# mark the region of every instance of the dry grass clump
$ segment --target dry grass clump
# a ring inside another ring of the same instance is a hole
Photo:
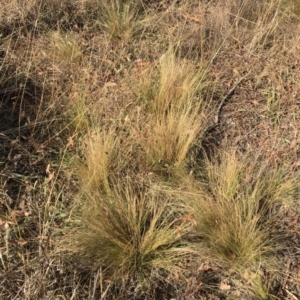
[[[186,61],[181,61],[177,59],[172,51],[169,51],[160,58],[158,69],[158,73],[145,73],[141,80],[141,84],[139,88],[139,96],[145,108],[146,118],[145,122],[140,126],[140,143],[146,154],[146,158],[148,165],[152,170],[161,171],[165,170],[169,171],[183,168],[189,151],[197,139],[200,139],[205,130],[206,122],[207,104],[203,99],[202,95],[204,84],[204,74],[202,70],[198,70]]]
[[[141,7],[141,3],[133,1],[120,1],[116,0],[108,1],[97,1],[91,0],[86,3],[86,9],[91,12],[91,15],[94,21],[93,23],[93,27],[97,27],[103,30],[108,36],[111,40],[126,42],[131,41],[142,28],[143,22],[144,22],[142,17],[143,15],[140,9]]]
[[[278,221],[280,207],[293,207],[299,189],[296,178],[290,175],[284,167],[272,168],[265,162],[261,162],[258,156],[240,155],[233,151],[228,152],[222,151],[218,158],[206,162],[207,180],[207,188],[202,191],[198,199],[193,200],[192,205],[195,211],[195,218],[197,222],[197,233],[208,247],[210,253],[215,255],[215,259],[220,259],[232,265],[240,266],[255,265],[265,259],[267,254],[275,250],[276,244],[275,226]]]
[[[85,161],[84,165],[79,164],[78,167],[77,174],[82,180],[89,192],[98,192],[100,191],[105,194],[110,194],[111,186],[113,179],[117,177],[126,175],[126,169],[129,165],[134,169],[134,165],[132,162],[132,154],[134,147],[129,141],[124,141],[115,128],[111,128],[106,130],[96,131],[92,133],[87,137],[82,150],[85,157]]]
[[[72,250],[77,249],[78,256],[85,264],[103,270],[104,280],[122,289],[120,291],[128,295],[130,288],[134,287],[136,296],[148,293],[153,297],[158,283],[162,284],[172,280],[171,278],[180,274],[180,265],[187,256],[191,254],[191,249],[183,242],[183,238],[191,228],[189,222],[183,222],[184,206],[175,197],[140,184],[134,184],[126,180],[122,183],[115,183],[109,195],[97,194],[85,194],[81,217],[82,226],[71,239],[72,245]]]
[[[83,59],[83,53],[80,45],[77,39],[67,34],[62,34],[58,32],[53,32],[50,36],[49,41],[48,48],[44,50],[49,52],[47,56],[52,58],[52,61],[57,64],[64,62],[67,63],[75,63],[79,64]]]

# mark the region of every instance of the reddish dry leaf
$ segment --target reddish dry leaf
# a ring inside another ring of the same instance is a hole
[[[196,287],[194,291],[195,294],[198,293],[198,292],[203,284],[201,281]]]
[[[299,215],[294,215],[291,219],[290,226],[293,226],[297,224],[298,223]]]
[[[176,233],[179,237],[180,236],[182,235],[182,231],[178,228],[176,229]]]
[[[0,220],[0,226],[4,225],[6,222],[1,219]]]

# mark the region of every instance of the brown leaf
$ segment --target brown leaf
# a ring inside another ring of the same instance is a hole
[[[297,224],[298,223],[299,215],[294,215],[291,219],[290,226],[293,226]]]
[[[194,292],[195,294],[198,293],[201,288],[203,284],[201,281],[195,288]]]
[[[227,291],[231,289],[231,286],[227,284],[222,281],[220,284],[220,290],[225,291]]]
[[[179,273],[178,272],[174,272],[176,273],[174,274],[176,282],[179,282],[180,277],[179,279]]]
[[[22,200],[21,201],[19,205],[19,209],[20,207],[21,211],[24,211],[25,209],[25,200],[24,199]]]
[[[18,241],[13,240],[9,240],[9,243],[15,246],[22,246],[28,243],[26,242],[28,241],[26,241],[22,239]]]
[[[51,173],[50,168],[50,164],[48,164],[46,170],[47,177],[45,178],[44,183],[47,184],[54,178],[54,174],[55,174],[53,170]]]
[[[69,97],[70,99],[74,99],[78,98],[78,94],[75,90],[75,92],[71,93]]]
[[[117,86],[117,83],[112,81],[108,81],[110,82],[106,82],[105,85],[107,87],[113,87]]]
[[[295,139],[293,139],[290,144],[290,149],[294,149],[297,145],[297,140]]]
[[[14,161],[18,161],[22,156],[21,154],[16,154],[13,158],[12,160]]]
[[[20,246],[24,246],[23,245],[27,244],[27,241],[22,239],[18,241],[17,240],[17,244]]]
[[[248,270],[245,270],[244,274],[243,272],[243,277],[247,282],[249,280],[250,276],[250,274]]]
[[[197,271],[199,272],[200,271],[204,271],[211,270],[215,272],[219,270],[219,268],[217,267],[211,266],[208,264],[202,264]]]
[[[202,265],[199,269],[199,270],[203,271],[202,270],[206,271],[204,270],[210,270],[211,268],[211,266],[207,264]]]
[[[70,148],[74,147],[74,141],[72,137],[70,136],[68,139],[68,141],[67,148],[72,147]]]

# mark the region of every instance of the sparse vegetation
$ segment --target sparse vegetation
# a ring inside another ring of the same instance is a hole
[[[31,0],[26,2],[10,1],[0,7],[0,233],[1,299],[253,299],[296,299],[300,297],[299,274],[299,155],[300,151],[299,124],[299,1],[285,0],[256,1],[248,0],[175,1],[157,0],[69,1]]]

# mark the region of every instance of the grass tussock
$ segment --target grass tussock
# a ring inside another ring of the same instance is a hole
[[[50,35],[49,42],[50,48],[44,50],[49,50],[49,54],[45,56],[52,58],[53,63],[59,64],[63,62],[66,63],[75,63],[80,64],[83,58],[83,55],[81,47],[78,41],[73,37],[65,34],[65,35],[58,32],[54,32]]]
[[[139,93],[140,98],[146,109],[147,116],[145,124],[141,125],[140,139],[141,145],[146,154],[146,158],[149,168],[155,170],[167,170],[172,173],[172,172],[183,168],[189,151],[195,142],[200,139],[205,130],[206,123],[207,103],[203,100],[204,77],[204,73],[188,63],[177,59],[172,51],[168,51],[160,59],[157,73],[146,73],[142,78]]]
[[[105,275],[113,283],[128,288],[132,284],[153,293],[156,284],[178,274],[180,270],[180,263],[192,252],[182,240],[189,230],[190,224],[183,222],[183,206],[176,198],[156,190],[127,182],[123,184],[116,184],[110,194],[106,196],[102,194],[89,194],[85,200],[81,217],[82,227],[75,236],[71,238],[73,245],[75,244],[79,252],[78,256],[87,264],[97,268],[102,268]]]
[[[105,194],[109,194],[110,192],[112,182],[115,177],[125,176],[128,165],[131,164],[133,146],[127,143],[121,137],[114,128],[92,133],[86,138],[83,149],[85,156],[85,160],[84,164],[80,163],[78,166],[77,174],[89,191],[97,192],[101,191]]]
[[[276,250],[276,238],[275,230],[279,215],[280,207],[287,207],[291,208],[295,205],[295,201],[299,188],[295,177],[288,175],[288,170],[283,167],[272,169],[267,162],[261,162],[258,156],[254,158],[248,155],[239,155],[233,151],[223,152],[213,161],[207,161],[207,189],[202,190],[198,199],[193,200],[192,206],[195,210],[195,219],[197,223],[197,233],[207,245],[216,258],[227,262],[231,265],[241,266],[254,265],[266,260],[269,253]]]
[[[134,38],[142,28],[143,20],[141,17],[141,11],[139,11],[139,3],[135,3],[134,1],[122,1],[114,0],[112,1],[103,1],[100,3],[96,2],[96,7],[98,7],[95,24],[107,34],[110,39],[117,41],[127,42]],[[93,5],[90,2],[89,5]]]

